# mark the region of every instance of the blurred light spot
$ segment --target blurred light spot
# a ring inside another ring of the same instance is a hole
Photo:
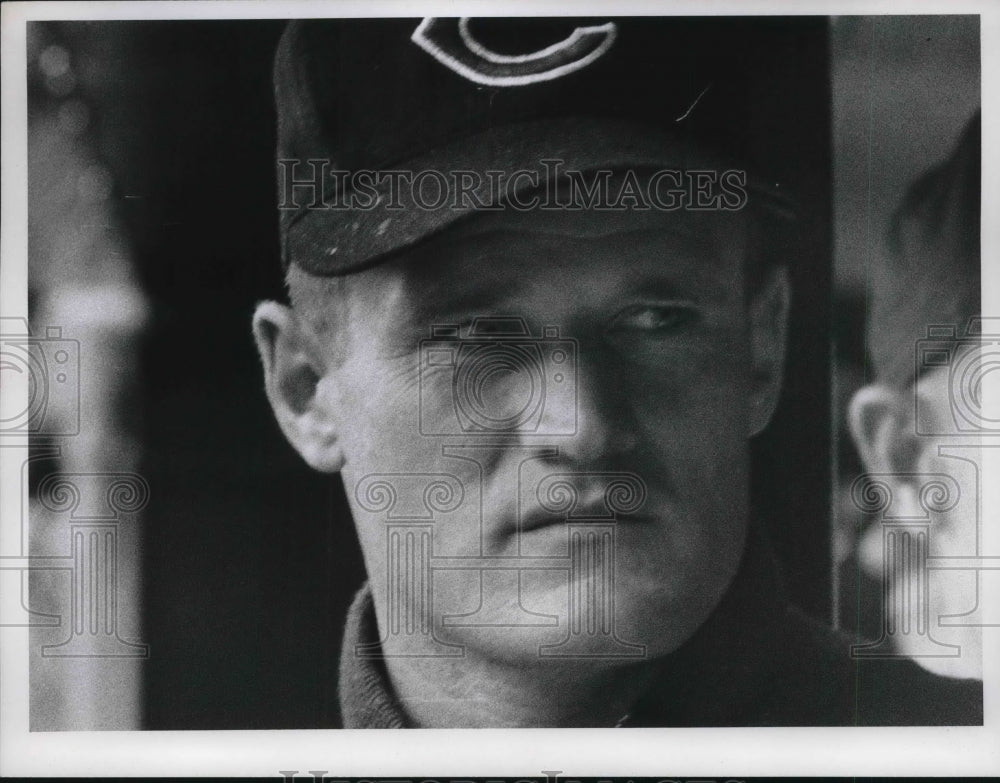
[[[50,93],[58,97],[64,97],[70,94],[76,86],[76,78],[72,71],[67,71],[61,75],[50,77],[46,77],[45,83],[46,87]]]
[[[70,66],[70,56],[68,51],[64,47],[54,44],[45,48],[39,56],[38,63],[41,70],[44,75],[49,78],[54,78],[59,77],[69,72]]]
[[[77,192],[81,199],[91,202],[97,202],[105,200],[110,194],[112,189],[112,178],[109,172],[102,165],[94,164],[85,169],[79,176],[77,180]]]
[[[71,136],[77,136],[85,130],[89,121],[89,110],[86,104],[79,100],[69,100],[60,106],[58,112],[58,122],[60,130],[64,133]]]

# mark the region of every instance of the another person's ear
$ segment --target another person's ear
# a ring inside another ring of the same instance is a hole
[[[253,332],[263,367],[266,393],[280,427],[291,444],[311,467],[322,472],[338,472],[345,463],[340,445],[336,412],[327,395],[322,394],[321,383],[329,377],[319,342],[312,329],[289,308],[274,302],[262,302],[257,306],[253,318]]]
[[[909,397],[884,385],[868,385],[857,391],[850,402],[848,413],[848,423],[853,440],[867,472],[878,473],[905,473],[914,471],[920,459],[921,443],[915,435],[912,416],[906,407]]]
[[[751,302],[749,316],[752,384],[753,393],[750,409],[750,437],[760,433],[770,421],[777,406],[782,387],[787,339],[788,317],[791,293],[786,270],[779,268],[771,273]]]
[[[915,435],[911,405],[913,400],[909,394],[883,385],[867,385],[858,390],[851,399],[847,415],[850,432],[866,473],[882,474],[879,479],[891,487],[894,514],[920,516],[922,511],[918,497],[919,482],[913,474],[919,471],[924,450],[930,447],[930,441],[920,439]],[[858,541],[858,559],[865,571],[873,578],[882,578],[884,574],[882,530],[880,525],[870,525]]]

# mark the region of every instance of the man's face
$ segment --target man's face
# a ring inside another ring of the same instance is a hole
[[[330,369],[318,382],[317,397],[336,419],[343,477],[363,550],[382,634],[413,607],[399,609],[401,587],[428,557],[433,572],[431,613],[435,638],[508,660],[524,661],[566,638],[568,612],[599,604],[609,619],[602,589],[613,604],[614,635],[621,641],[644,646],[649,657],[672,651],[692,635],[716,606],[738,567],[747,531],[748,438],[770,414],[781,369],[758,367],[754,355],[782,353],[784,309],[766,325],[745,303],[742,268],[747,246],[744,216],[718,213],[503,213],[476,217],[401,258],[347,280],[346,339],[328,356]],[[614,561],[571,568],[568,521],[611,523],[616,538],[599,552]],[[474,318],[521,317],[530,335],[514,337],[487,320],[469,337]],[[629,492],[646,495],[642,505],[605,503],[607,486],[616,481]],[[408,533],[431,524],[430,551]],[[438,326],[459,326],[443,336]]]

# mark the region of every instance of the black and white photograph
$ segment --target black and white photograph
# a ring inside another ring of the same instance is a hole
[[[996,101],[989,98],[1000,17],[974,5],[747,4],[299,3],[27,3],[4,5],[3,296],[0,312],[0,435],[3,733],[26,743],[2,774],[66,769],[45,750],[109,741],[93,768],[131,776],[125,760],[170,755],[156,773],[201,774],[180,760],[189,739],[207,759],[238,740],[248,753],[234,771],[291,779],[381,771],[387,756],[419,746],[425,770],[459,738],[468,759],[515,759],[522,742],[553,737],[550,769],[584,775],[600,752],[631,773],[615,748],[632,740],[650,749],[635,774],[721,773],[814,774],[1000,772],[996,686],[1000,641],[1000,539],[994,486],[1000,486],[1000,301],[987,249],[996,249]],[[471,732],[351,732],[355,729],[476,729]],[[549,777],[533,755],[523,774]],[[652,766],[697,757],[698,767]]]

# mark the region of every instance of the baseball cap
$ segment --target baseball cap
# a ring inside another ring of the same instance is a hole
[[[543,18],[298,20],[289,23],[277,50],[274,73],[278,123],[278,181],[283,263],[316,275],[342,275],[367,267],[421,241],[481,209],[494,209],[562,171],[743,170],[750,200],[788,215],[792,165],[768,168],[776,153],[769,129],[795,122],[795,93],[785,95],[781,109],[763,117],[761,97],[791,72],[810,46],[826,47],[823,20],[764,18],[633,17],[618,19]],[[387,172],[410,172],[433,192],[464,176],[464,196],[431,209],[392,177],[378,177]],[[498,173],[536,172],[498,185]]]

